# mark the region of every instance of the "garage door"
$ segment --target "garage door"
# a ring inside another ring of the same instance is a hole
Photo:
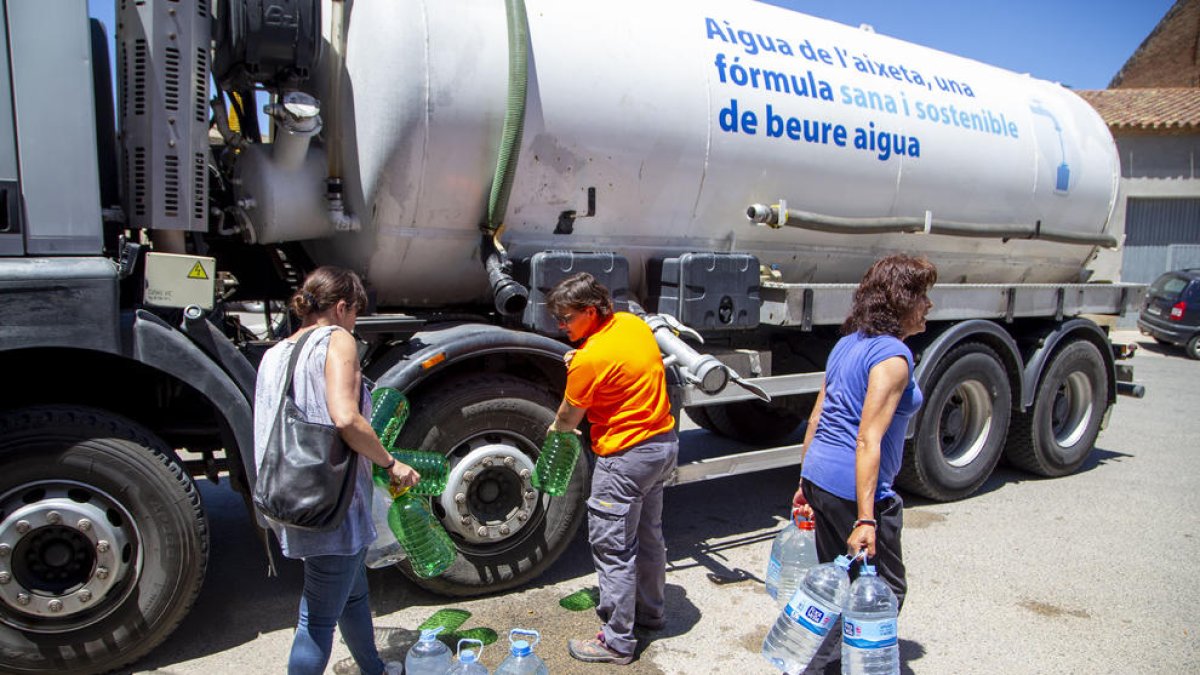
[[[1130,198],[1127,204],[1126,221],[1126,237],[1121,276],[1122,281],[1137,283],[1150,283],[1162,272],[1185,267],[1200,267],[1200,199],[1144,199]]]

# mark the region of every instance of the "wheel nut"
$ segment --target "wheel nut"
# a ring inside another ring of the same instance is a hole
[[[455,495],[454,499],[456,503],[461,504],[465,503],[466,499],[466,494],[460,492]]]
[[[62,522],[62,517],[60,513],[56,511],[50,511],[46,517],[48,522],[52,524],[58,524]]]
[[[0,571],[0,584],[8,584],[11,580],[11,574],[7,571]]]
[[[20,534],[24,534],[28,532],[31,526],[29,522],[24,520],[22,520],[17,522],[15,527],[16,531]]]
[[[503,459],[503,463],[508,467],[514,466],[516,462],[515,458],[511,456],[505,456]]]
[[[92,597],[91,591],[85,589],[78,592],[77,596],[81,602],[87,603]]]
[[[108,541],[104,540],[97,541],[96,550],[100,553],[105,553],[109,551],[110,546]]]
[[[86,532],[91,530],[92,524],[90,520],[85,518],[79,520],[77,524],[77,528],[82,531]]]
[[[51,612],[58,612],[63,609],[63,605],[61,601],[57,599],[54,599],[49,602],[47,606]]]
[[[474,472],[470,471],[465,471],[462,477],[463,482],[471,482],[474,477]]]
[[[96,577],[102,580],[107,578],[109,574],[109,570],[105,567],[102,566],[97,568],[95,573]]]
[[[17,600],[18,604],[24,606],[29,604],[31,599],[29,595],[22,593],[17,595]]]
[[[484,458],[482,461],[482,465],[486,467],[491,467],[493,464],[493,460],[490,458]]]
[[[11,552],[11,548],[9,544],[0,544],[0,557],[4,557],[8,556]]]
[[[517,520],[521,522],[525,522],[528,518],[528,513],[524,511],[519,511],[516,516]]]
[[[477,530],[477,535],[482,537],[488,535],[488,528],[485,526],[480,526]]]
[[[502,535],[506,535],[510,534],[511,531],[508,525],[502,525],[499,529],[499,533]]]
[[[470,525],[472,519],[468,516],[462,516],[460,519],[460,523],[463,525]]]
[[[519,476],[524,480],[528,480],[531,475],[530,469],[523,469],[519,472]]]
[[[524,494],[525,500],[534,500],[536,497],[536,492],[532,490],[527,490]]]

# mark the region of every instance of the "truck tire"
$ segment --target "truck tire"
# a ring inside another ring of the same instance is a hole
[[[471,596],[508,589],[529,582],[555,561],[571,542],[586,512],[585,501],[590,473],[587,455],[580,457],[566,495],[552,498],[534,489],[528,478],[554,416],[559,399],[547,389],[508,374],[460,376],[414,396],[410,418],[398,437],[397,446],[447,454],[451,465],[450,478],[444,496],[431,498],[433,510],[452,537],[460,554],[452,566],[438,578],[418,578],[405,560],[396,565],[418,585],[433,592],[451,596]]]
[[[1077,340],[1065,345],[1053,356],[1039,383],[1033,405],[1027,412],[1014,414],[1005,456],[1012,465],[1041,476],[1056,477],[1072,473],[1080,467],[1092,450],[1107,408],[1108,372],[1104,359],[1095,345],[1085,340]]]
[[[756,400],[750,400],[724,404],[701,407],[711,428],[697,421],[699,425],[724,437],[756,445],[762,445],[778,443],[790,437],[805,419],[807,415],[799,414],[791,409],[777,404]],[[815,401],[815,396],[804,395],[811,399]],[[811,411],[811,400],[808,407]]]
[[[918,413],[916,432],[906,445],[901,471],[896,482],[905,489],[938,501],[958,500],[972,494],[986,481],[1001,456],[1009,423],[1012,402],[1011,387],[1005,370],[995,352],[984,344],[966,343],[955,348],[938,363],[930,379],[923,406]]]
[[[707,411],[710,406],[689,406],[684,409],[689,418],[699,427],[715,434],[724,435],[717,427],[709,416]]]
[[[6,673],[98,673],[118,668],[141,658],[172,632],[188,612],[201,589],[207,563],[209,532],[198,489],[169,447],[145,428],[125,418],[92,408],[57,406],[14,410],[0,414],[0,545],[5,546],[0,564],[9,581],[0,586],[0,648]]]

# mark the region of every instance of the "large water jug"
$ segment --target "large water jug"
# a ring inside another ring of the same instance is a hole
[[[864,565],[859,576],[850,587],[849,596],[843,615],[842,673],[858,675],[898,675],[900,671],[897,625],[898,601],[890,587],[878,577],[874,566]]]
[[[780,606],[784,605],[791,597],[807,570],[818,563],[813,522],[800,517],[798,510],[793,510],[791,519],[774,539],[768,564],[765,583],[766,591]]]
[[[388,513],[388,525],[405,552],[414,573],[423,578],[438,576],[453,564],[457,556],[457,551],[450,537],[428,507],[426,498],[404,492],[394,499]]]
[[[807,667],[838,618],[849,594],[849,583],[848,571],[851,561],[847,556],[839,556],[835,561],[810,568],[763,642],[762,654],[773,666],[787,673],[800,673]]]
[[[534,630],[519,629],[515,628],[510,631],[510,653],[495,671],[493,675],[548,675],[549,671],[544,662],[533,652],[533,648],[540,642],[540,633]],[[515,639],[519,634],[531,638],[532,642],[525,639]]]
[[[565,494],[581,451],[581,445],[578,434],[573,431],[563,432],[549,431],[535,465],[531,480],[534,487],[552,496],[561,496]]]
[[[477,661],[484,646],[483,641],[472,639],[461,639],[458,643],[458,662],[448,671],[446,675],[488,675],[488,669]],[[476,648],[464,649],[464,643],[477,645]]]
[[[422,630],[420,638],[409,650],[405,658],[405,670],[408,675],[443,675],[451,667],[452,663],[450,648],[437,639],[438,634],[442,631],[442,626],[431,629]]]

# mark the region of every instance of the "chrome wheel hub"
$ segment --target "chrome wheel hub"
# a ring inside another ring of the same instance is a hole
[[[448,530],[470,543],[481,544],[495,543],[510,537],[522,529],[529,521],[537,502],[539,494],[530,482],[535,462],[514,445],[496,438],[479,438],[466,442],[468,452],[451,467],[445,491],[438,499],[445,514],[443,521]]]

